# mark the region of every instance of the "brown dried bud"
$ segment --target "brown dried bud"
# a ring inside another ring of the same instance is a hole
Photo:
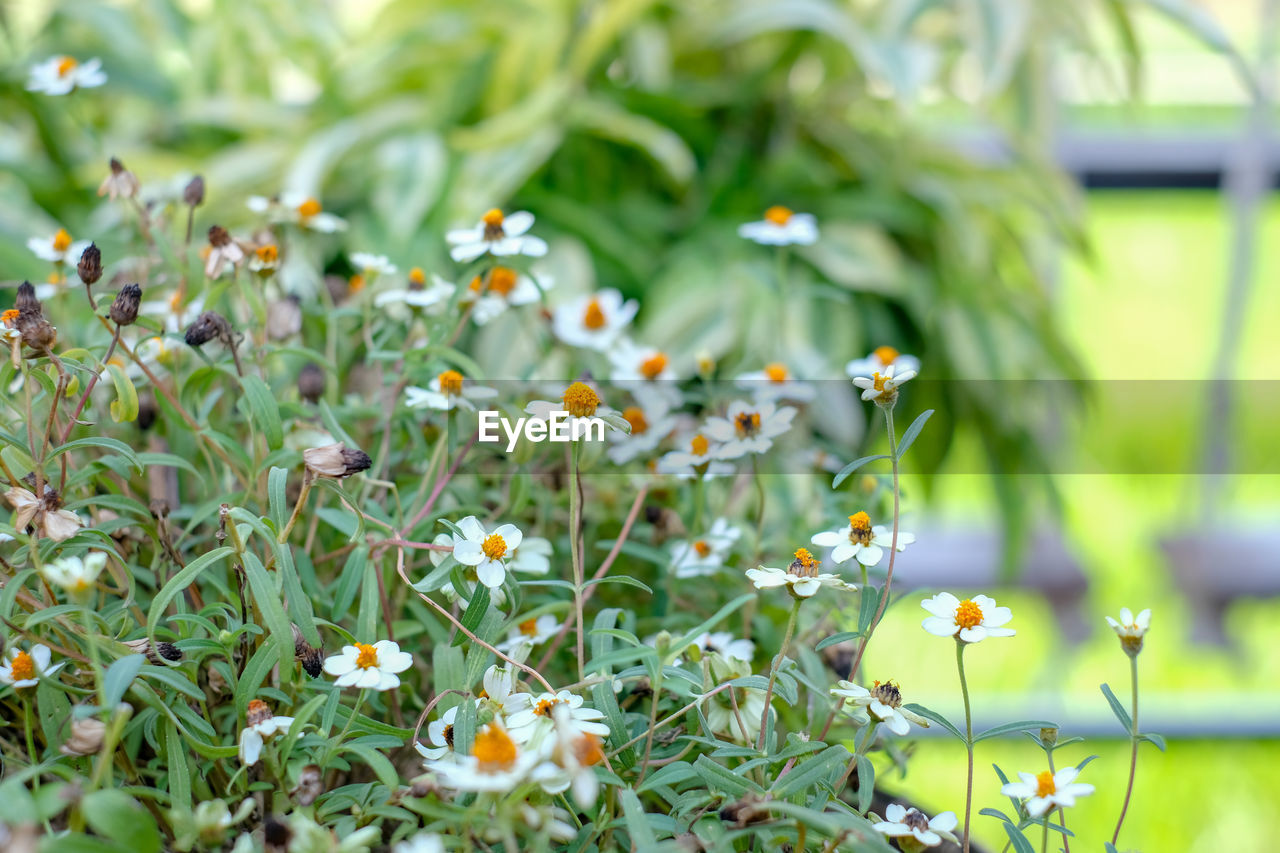
[[[79,260],[77,268],[79,277],[86,286],[90,286],[94,284],[102,277],[103,271],[101,252],[92,242],[83,252]]]
[[[323,661],[323,649],[311,646],[304,637],[300,628],[294,623],[292,630],[295,643],[295,657],[302,665],[307,674],[313,678],[319,677],[322,671]]]
[[[65,755],[74,756],[84,756],[96,754],[101,748],[107,726],[103,721],[93,717],[89,717],[81,719],[73,719],[71,726],[71,736],[60,746],[60,752]]]
[[[303,456],[304,463],[308,471],[317,476],[340,479],[368,469],[372,463],[370,457],[361,450],[348,448],[342,442],[305,450]]]
[[[34,287],[29,281],[25,281],[19,287],[16,294],[15,306],[19,312],[41,312],[41,304],[36,296]]]
[[[222,248],[231,244],[232,240],[231,236],[226,229],[218,225],[212,225],[208,232],[208,237],[210,245],[215,248]]]
[[[314,404],[323,396],[326,384],[325,372],[319,365],[313,362],[309,362],[300,370],[297,381],[298,391],[303,400]]]
[[[172,643],[164,642],[152,643],[147,637],[125,642],[123,643],[136,653],[144,654],[149,662],[154,665],[163,665],[163,661],[180,661],[183,657],[183,652]]]
[[[124,286],[118,293],[109,310],[109,318],[119,326],[132,325],[137,319],[142,293],[141,286],[135,282]]]
[[[205,186],[202,176],[196,175],[191,180],[184,189],[183,196],[184,203],[193,208],[200,205],[203,202],[205,194]]]
[[[218,313],[211,311],[205,311],[185,330],[185,340],[188,345],[194,347],[200,347],[216,338],[226,342],[230,341],[231,329],[230,324]]]
[[[291,295],[284,299],[271,302],[268,307],[267,318],[267,330],[268,336],[271,340],[280,341],[286,340],[301,331],[302,325],[302,314],[299,298],[295,295]]]
[[[286,850],[293,834],[289,826],[272,815],[268,815],[263,821],[263,836],[266,849],[270,853]]]
[[[98,196],[108,196],[112,201],[121,198],[132,198],[136,196],[140,188],[140,184],[136,176],[131,172],[117,159],[113,157],[109,160],[110,173],[98,187]]]
[[[20,334],[22,342],[28,347],[42,352],[51,350],[57,338],[56,330],[43,316],[40,302],[36,297],[34,287],[27,281],[18,287],[15,305],[19,312],[15,325]]]
[[[434,794],[438,794],[440,790],[431,777],[427,776],[423,776],[412,780],[409,792],[412,797],[419,798],[423,798]]]
[[[295,801],[300,805],[305,807],[310,805],[324,792],[323,775],[320,767],[315,764],[310,764],[303,767],[300,772],[297,785],[291,793]]]
[[[735,825],[740,828],[769,819],[770,815],[767,809],[761,809],[758,804],[758,799],[749,794],[740,800],[724,806],[718,813],[721,820]]]

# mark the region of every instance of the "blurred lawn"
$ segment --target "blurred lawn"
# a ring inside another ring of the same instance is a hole
[[[1280,502],[1280,476],[1232,476],[1225,485],[1226,504],[1204,514],[1198,501],[1206,478],[1187,475],[1094,475],[1061,476],[1067,543],[1091,579],[1090,613],[1096,614],[1097,633],[1073,651],[1063,646],[1047,603],[1038,596],[1016,593],[997,596],[1014,608],[1017,640],[985,642],[966,655],[976,714],[986,719],[1019,714],[1007,697],[1029,695],[1053,707],[1054,695],[1070,698],[1060,714],[1114,725],[1097,685],[1106,680],[1128,704],[1128,666],[1102,616],[1125,606],[1154,608],[1153,631],[1140,661],[1144,714],[1172,717],[1220,708],[1224,717],[1280,718],[1280,658],[1280,600],[1243,602],[1228,613],[1228,649],[1192,647],[1183,628],[1189,604],[1173,586],[1155,542],[1163,534],[1242,516],[1273,527]],[[1217,340],[1230,228],[1223,199],[1212,192],[1107,192],[1088,197],[1089,226],[1097,255],[1094,265],[1066,269],[1060,292],[1061,320],[1094,377],[1163,380],[1207,378]],[[1237,850],[1267,850],[1279,829],[1280,741],[1172,739],[1166,756],[1144,745],[1125,838],[1147,851],[1186,851]],[[868,678],[898,678],[909,697],[962,720],[951,646],[921,633],[917,595],[891,610],[868,656]],[[1121,418],[1090,423],[1086,435],[1093,458],[1122,462],[1128,447],[1141,446],[1153,457],[1181,461],[1197,450],[1203,401],[1190,392],[1182,413],[1125,408]],[[1262,253],[1235,376],[1250,379],[1280,378],[1280,348],[1274,339],[1274,318],[1280,315],[1280,289],[1268,286],[1280,273],[1280,204],[1271,204],[1258,243]],[[1099,754],[1083,778],[1100,788],[1068,817],[1086,840],[1109,838],[1123,794],[1129,752],[1126,741],[1092,739],[1064,749],[1064,761]],[[964,749],[953,743],[919,750],[902,788],[934,810],[962,809],[954,793],[963,789]],[[978,745],[974,812],[985,805],[1008,809],[990,765],[998,762],[1006,772],[1041,769],[1042,753],[1029,741],[1002,740]],[[983,476],[943,476],[936,487],[936,506],[952,520],[985,518]],[[995,820],[976,817],[976,837],[1000,847],[1004,836]],[[1255,429],[1277,421],[1264,410],[1251,416]],[[905,576],[910,571],[909,550],[900,565]],[[1262,428],[1254,440],[1273,441]]]

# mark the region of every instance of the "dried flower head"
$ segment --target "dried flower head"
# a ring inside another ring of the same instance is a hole
[[[119,326],[128,326],[133,324],[137,319],[142,293],[141,286],[135,282],[124,286],[118,293],[109,310],[109,318]]]
[[[78,276],[86,286],[92,286],[101,278],[103,271],[101,252],[95,244],[91,243],[82,253],[77,266]]]
[[[295,659],[301,663],[304,669],[310,677],[315,678],[320,676],[323,666],[323,649],[312,646],[304,637],[300,628],[294,623],[292,630],[295,643]]]
[[[136,653],[144,654],[149,662],[154,665],[163,665],[164,661],[176,662],[183,658],[183,653],[178,647],[171,643],[164,641],[153,643],[147,638],[136,639],[123,643]]]
[[[41,352],[50,351],[56,342],[57,334],[56,330],[43,316],[41,304],[36,295],[34,286],[25,281],[18,288],[15,305],[19,313],[14,323],[24,344],[34,350]]]
[[[341,442],[320,447],[307,449],[303,453],[304,464],[309,472],[316,476],[341,479],[368,469],[372,464],[370,456],[358,449],[348,448]]]
[[[196,207],[203,203],[205,192],[205,185],[203,179],[200,175],[195,175],[184,188],[183,197],[184,203],[190,207]]]
[[[304,807],[311,805],[325,790],[323,780],[323,774],[321,768],[315,764],[310,764],[303,767],[299,774],[297,786],[290,792],[295,802]]]
[[[215,339],[219,339],[225,343],[230,343],[232,331],[231,327],[227,320],[218,313],[211,311],[205,311],[196,318],[187,329],[184,336],[186,343],[190,346],[198,348]]]
[[[136,176],[123,165],[121,161],[114,157],[109,160],[110,173],[99,186],[98,192],[99,196],[107,195],[113,201],[120,198],[132,198],[136,196],[140,188],[140,184]]]
[[[60,752],[65,755],[72,756],[81,756],[94,755],[100,750],[107,728],[105,723],[93,716],[81,719],[73,719],[71,725],[71,736],[60,746]]]

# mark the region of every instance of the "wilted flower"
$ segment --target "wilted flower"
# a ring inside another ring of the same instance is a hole
[[[228,345],[232,342],[232,327],[226,319],[216,312],[212,311],[204,311],[188,327],[184,334],[185,342],[190,346],[198,348],[211,341],[216,339]]]
[[[291,624],[292,632],[295,643],[295,659],[302,664],[304,670],[310,677],[315,678],[321,674],[323,663],[323,649],[312,646],[305,638],[299,626]]]
[[[792,245],[809,245],[815,243],[819,237],[815,218],[809,213],[796,213],[784,206],[772,206],[765,211],[763,220],[742,225],[738,229],[739,236],[763,245],[785,246]]]
[[[846,680],[840,680],[830,692],[856,707],[865,709],[877,720],[884,723],[891,731],[900,736],[907,735],[911,723],[924,727],[929,727],[928,719],[902,707],[902,696],[899,687],[891,681],[885,682],[875,681],[871,690]]]
[[[1120,639],[1122,647],[1128,655],[1135,656],[1142,650],[1145,636],[1150,626],[1151,613],[1150,609],[1144,609],[1135,618],[1130,608],[1121,608],[1119,622],[1107,615],[1106,620]]]
[[[547,244],[542,239],[526,234],[534,222],[534,215],[525,211],[514,212],[508,215],[496,208],[486,212],[475,227],[449,231],[444,238],[451,247],[450,254],[455,262],[467,263],[487,253],[497,256],[525,255],[531,257],[541,257],[547,253]]]
[[[859,563],[869,567],[878,565],[883,556],[883,550],[891,547],[893,542],[893,531],[882,525],[871,526],[869,515],[863,510],[849,516],[849,524],[840,530],[820,532],[811,538],[811,543],[818,546],[832,548],[831,558],[837,565],[855,557]],[[898,530],[897,550],[901,552],[916,539],[913,534]]]
[[[246,725],[240,732],[238,753],[241,762],[250,767],[258,762],[265,739],[281,732],[287,732],[295,719],[291,717],[273,715],[265,702],[255,699],[249,702],[246,718]]]
[[[586,295],[560,305],[554,308],[552,326],[556,338],[569,345],[605,352],[611,347],[619,334],[633,319],[638,309],[638,303],[634,300],[624,301],[621,293],[614,289],[605,289],[592,294]]]
[[[80,517],[73,512],[61,508],[61,500],[57,492],[49,485],[45,483],[43,500],[37,499],[33,492],[21,487],[11,487],[4,495],[16,511],[12,525],[19,530],[23,530],[29,525],[34,525],[37,535],[60,541],[70,538],[83,526]]]
[[[922,602],[921,606],[933,615],[923,621],[922,626],[927,632],[939,636],[957,636],[960,641],[967,643],[977,643],[989,636],[994,637],[1013,636],[1016,632],[1012,629],[1001,627],[1013,618],[1009,607],[998,607],[994,599],[984,595],[961,601],[950,593],[942,592]]]
[[[113,157],[109,162],[110,172],[100,185],[97,194],[101,196],[106,195],[110,200],[114,201],[120,198],[133,198],[139,193],[140,183],[136,175],[125,167],[120,160]]]
[[[94,755],[100,750],[107,728],[106,723],[95,717],[86,717],[78,718],[73,716],[71,722],[71,733],[69,737],[58,749],[62,754],[70,756],[81,756]]]
[[[132,325],[137,319],[142,293],[141,286],[135,282],[124,286],[118,293],[109,310],[109,318],[119,326]]]
[[[124,645],[128,646],[133,652],[145,655],[148,661],[154,665],[164,665],[164,661],[180,661],[183,657],[183,653],[177,646],[172,643],[164,641],[153,643],[146,637],[130,641],[124,641]]]
[[[1026,800],[1025,805],[1028,814],[1035,819],[1055,808],[1075,806],[1076,798],[1094,793],[1095,787],[1091,784],[1075,782],[1080,770],[1075,767],[1067,767],[1055,772],[1045,771],[1035,774],[1024,772],[1018,772],[1020,781],[1006,783],[1000,791],[1004,795]]]
[[[50,352],[57,340],[57,331],[44,317],[41,303],[31,282],[24,282],[18,288],[15,300],[15,307],[18,312],[14,322],[22,343],[37,352]]]
[[[372,461],[368,455],[359,449],[347,448],[342,442],[303,450],[303,459],[306,469],[314,475],[329,478],[342,479],[371,468]]]
[[[101,251],[91,242],[81,253],[77,266],[78,276],[85,285],[92,286],[101,278],[103,271]]]
[[[199,175],[195,175],[185,186],[183,192],[183,202],[188,206],[193,208],[198,206],[203,203],[205,195],[205,186],[203,178]]]
[[[324,663],[324,672],[336,676],[335,686],[342,687],[354,686],[358,688],[384,691],[396,688],[401,684],[397,674],[406,670],[412,665],[412,656],[408,653],[400,651],[398,644],[392,641],[383,640],[371,645],[360,643],[344,646],[340,654],[327,658]]]
[[[897,371],[916,373],[920,368],[920,360],[914,356],[904,354],[890,346],[879,346],[863,359],[854,359],[846,364],[845,371],[850,378],[864,377],[871,378],[877,373],[883,374],[891,366]]]
[[[801,548],[796,550],[794,560],[787,569],[761,567],[747,570],[746,574],[757,589],[764,589],[785,586],[795,598],[807,598],[812,596],[821,588],[826,586],[845,591],[857,590],[855,586],[844,581],[835,574],[819,573],[820,562],[813,557],[807,549]]]
[[[232,237],[226,229],[218,225],[212,225],[208,232],[208,253],[205,259],[205,275],[212,280],[220,277],[228,268],[233,269],[244,260],[245,254],[243,248]]]
[[[272,340],[279,341],[287,340],[300,332],[302,328],[303,318],[300,300],[296,295],[291,294],[282,299],[273,300],[267,307],[267,321],[266,325],[268,337]]]
[[[53,56],[31,68],[26,86],[26,90],[55,96],[66,95],[78,88],[92,88],[102,86],[107,79],[100,59],[94,58],[81,63],[71,56]]]
[[[725,417],[709,417],[703,429],[706,435],[720,444],[717,455],[721,459],[735,459],[751,453],[763,453],[770,449],[774,438],[788,431],[797,410],[791,406],[777,407],[772,401],[749,402],[735,401],[730,403]]]
[[[885,820],[877,823],[872,828],[886,836],[897,839],[900,847],[909,836],[921,847],[927,848],[940,845],[944,839],[953,843],[957,841],[953,833],[958,823],[958,819],[954,812],[942,812],[931,819],[915,808],[907,808],[894,802],[885,808]]]

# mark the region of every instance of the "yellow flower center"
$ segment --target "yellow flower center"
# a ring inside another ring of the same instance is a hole
[[[459,372],[451,369],[443,371],[438,375],[437,380],[440,391],[447,395],[452,395],[456,396],[462,394],[463,382],[463,375]]]
[[[494,208],[483,214],[482,221],[487,228],[501,228],[504,222],[504,215],[501,209]]]
[[[258,260],[265,264],[274,264],[278,259],[278,247],[274,244],[267,244],[256,248],[255,253]]]
[[[579,766],[588,767],[601,763],[604,759],[600,738],[592,733],[585,733],[574,743],[574,753]]]
[[[663,372],[666,368],[668,363],[668,358],[663,352],[656,352],[641,363],[639,370],[642,376],[648,380],[656,380]]]
[[[360,274],[354,274],[349,278],[348,283],[349,293],[356,293],[362,290],[365,286],[366,282],[364,276]]]
[[[712,551],[711,545],[704,540],[699,540],[694,542],[692,547],[700,557],[705,558],[711,555]]]
[[[735,417],[735,426],[737,433],[740,437],[749,437],[755,434],[759,430],[761,421],[760,414],[756,412],[740,412]]]
[[[64,229],[60,228],[53,237],[52,244],[55,251],[64,252],[72,245],[72,236]]]
[[[874,357],[878,359],[883,365],[887,366],[893,364],[900,355],[899,351],[893,347],[889,346],[881,346],[876,348],[873,352]]]
[[[520,623],[518,627],[521,634],[525,636],[532,637],[536,636],[537,632],[537,618],[533,617]]]
[[[482,543],[482,551],[487,558],[491,560],[500,560],[507,553],[508,547],[503,537],[495,533],[488,536]]]
[[[979,605],[968,599],[964,599],[956,608],[955,620],[957,625],[964,629],[972,628],[981,624],[984,618],[982,611]]]
[[[582,322],[584,327],[591,330],[597,330],[607,325],[607,319],[598,300],[593,298],[587,305],[584,314]]]
[[[296,207],[298,215],[304,220],[311,218],[322,212],[322,207],[320,202],[314,197],[309,197]]]
[[[786,382],[789,376],[787,368],[784,364],[778,363],[771,363],[764,368],[764,372],[769,381],[775,383],[780,384]]]
[[[56,267],[46,278],[47,283],[57,285],[61,284],[65,281],[65,277]]]
[[[36,674],[35,665],[31,656],[26,652],[19,650],[11,662],[10,666],[12,679],[16,681],[29,680],[35,678]]]
[[[784,206],[772,206],[765,211],[764,217],[766,220],[778,226],[785,226],[794,215],[793,211]]]
[[[248,705],[246,715],[246,721],[249,726],[255,726],[265,721],[273,716],[268,705],[263,701],[259,699],[252,699]]]
[[[698,456],[704,456],[708,453],[709,447],[709,440],[704,436],[700,434],[695,434],[690,442],[690,449],[693,455]]]
[[[11,327],[16,321],[20,312],[15,307],[4,311],[0,316],[0,323],[7,327]]]
[[[878,372],[874,372],[872,377],[874,390],[881,392],[885,391],[885,384],[888,378],[889,377],[885,376]]]
[[[1036,775],[1037,787],[1036,796],[1041,797],[1046,797],[1056,793],[1056,787],[1054,779],[1054,774],[1049,771],[1044,771]]]
[[[536,715],[550,717],[553,708],[558,704],[562,704],[561,700],[555,698],[538,700],[533,709]]]
[[[601,401],[597,393],[589,386],[581,382],[575,382],[567,388],[563,395],[562,400],[565,410],[575,417],[587,417],[594,414]]]
[[[852,543],[865,545],[870,544],[872,536],[872,525],[868,514],[863,510],[853,515],[849,516],[850,530],[849,538]]]
[[[791,572],[796,575],[812,577],[817,575],[820,563],[806,548],[799,548],[794,553],[795,558],[790,568]]]
[[[469,286],[470,291],[477,292],[486,291],[507,298],[516,286],[518,274],[515,270],[505,267],[494,267],[483,278],[478,275],[473,278]]]
[[[625,409],[622,414],[623,418],[630,424],[632,435],[637,435],[645,433],[648,429],[648,423],[643,411],[641,408],[632,406]]]
[[[493,773],[508,769],[515,763],[517,752],[516,746],[502,726],[492,722],[479,731],[475,736],[471,754],[476,759],[479,771],[487,773]]]
[[[408,279],[411,285],[419,288],[424,286],[426,278],[423,269],[419,267],[412,267],[408,274]]]
[[[356,661],[356,667],[364,669],[378,668],[378,653],[374,645],[365,644],[357,642],[353,645],[358,649],[358,653]]]
[[[77,68],[79,63],[75,58],[68,56],[62,56],[56,67],[59,77],[65,77]]]

